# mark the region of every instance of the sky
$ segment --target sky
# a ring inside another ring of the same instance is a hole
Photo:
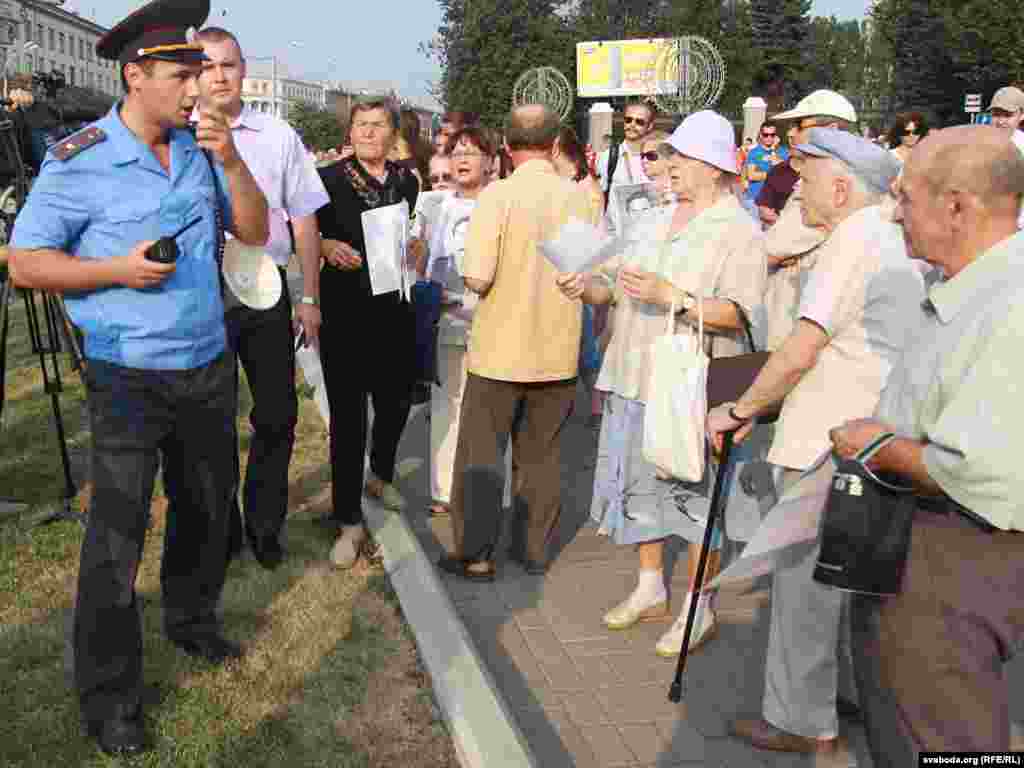
[[[276,56],[282,69],[293,76],[349,82],[374,81],[379,84],[390,83],[404,96],[425,97],[431,84],[438,76],[437,66],[419,51],[419,45],[432,37],[440,22],[440,8],[434,0],[289,0],[270,2],[252,0],[212,0],[212,11],[208,23],[223,26],[239,36],[247,59]],[[73,7],[83,16],[108,28],[142,5],[142,0],[67,0],[65,7]],[[868,0],[812,0],[812,15],[834,15],[841,20],[862,17]]]

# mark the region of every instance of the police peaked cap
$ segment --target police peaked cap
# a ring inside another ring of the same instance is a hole
[[[210,0],[152,0],[117,24],[99,40],[96,46],[97,55],[104,59],[119,61],[121,66],[147,58],[183,63],[200,62],[206,60],[202,47],[196,37],[196,30],[204,24],[210,12]]]

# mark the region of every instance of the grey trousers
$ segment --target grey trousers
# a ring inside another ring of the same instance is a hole
[[[837,691],[850,701],[856,702],[850,635],[849,600],[845,593],[820,585],[811,578],[819,550],[818,542],[813,542],[775,572],[772,589],[770,638],[767,650],[763,715],[768,722],[786,732],[809,738],[830,738],[838,735],[836,704]],[[779,468],[777,484],[780,495],[799,479],[801,472]]]

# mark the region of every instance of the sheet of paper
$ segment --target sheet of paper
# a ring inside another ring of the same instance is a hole
[[[409,282],[406,272],[406,251],[409,227],[409,204],[404,200],[397,204],[367,211],[362,214],[362,224],[366,249],[366,256],[373,295],[379,295],[400,290],[408,299]]]
[[[295,354],[296,361],[301,369],[308,386],[314,390],[314,398],[325,425],[329,426],[330,422],[329,406],[327,399],[321,362],[318,354],[311,346],[305,345],[297,350]]]
[[[411,224],[411,236],[429,239],[433,230],[432,225],[436,223],[439,211],[444,200],[453,196],[452,191],[436,191],[432,190],[419,193]]]
[[[570,218],[568,222],[563,226],[555,238],[540,244],[541,253],[561,272],[584,272],[589,271],[604,263],[623,251],[630,243],[624,238],[606,235],[593,226],[579,219]]]
[[[774,572],[778,567],[806,553],[814,544],[818,536],[821,516],[828,498],[835,466],[829,454],[824,454],[779,501],[768,513],[740,557],[708,585],[705,590],[717,589]]]
[[[617,185],[612,188],[612,203],[615,207],[619,236],[629,237],[632,230],[641,225],[646,213],[664,205],[664,195],[658,191],[655,184],[650,182],[645,183],[622,185]]]

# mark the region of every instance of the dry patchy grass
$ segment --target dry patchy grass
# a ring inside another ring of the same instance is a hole
[[[157,497],[137,585],[145,633],[146,717],[157,749],[133,764],[145,766],[268,766],[455,766],[452,742],[435,714],[429,685],[385,574],[376,566],[361,564],[346,574],[334,570],[324,561],[332,538],[312,518],[324,512],[329,498],[326,433],[312,401],[303,397],[292,472],[291,514],[284,539],[290,558],[276,572],[263,571],[248,554],[232,565],[223,599],[225,634],[248,647],[245,659],[221,668],[182,655],[161,635],[159,564],[166,501]],[[19,517],[0,522],[0,766],[100,766],[115,765],[82,736],[69,676],[66,643],[82,529],[74,522],[29,529]],[[42,393],[37,366],[29,354],[19,310],[12,314],[8,408],[0,437],[0,497],[24,499],[38,505],[61,494],[60,466],[50,425],[50,400]],[[83,389],[76,376],[67,376],[62,403],[73,445],[77,481],[83,480],[87,442]],[[249,424],[241,419],[243,462]],[[247,393],[243,393],[242,416],[248,412]]]

